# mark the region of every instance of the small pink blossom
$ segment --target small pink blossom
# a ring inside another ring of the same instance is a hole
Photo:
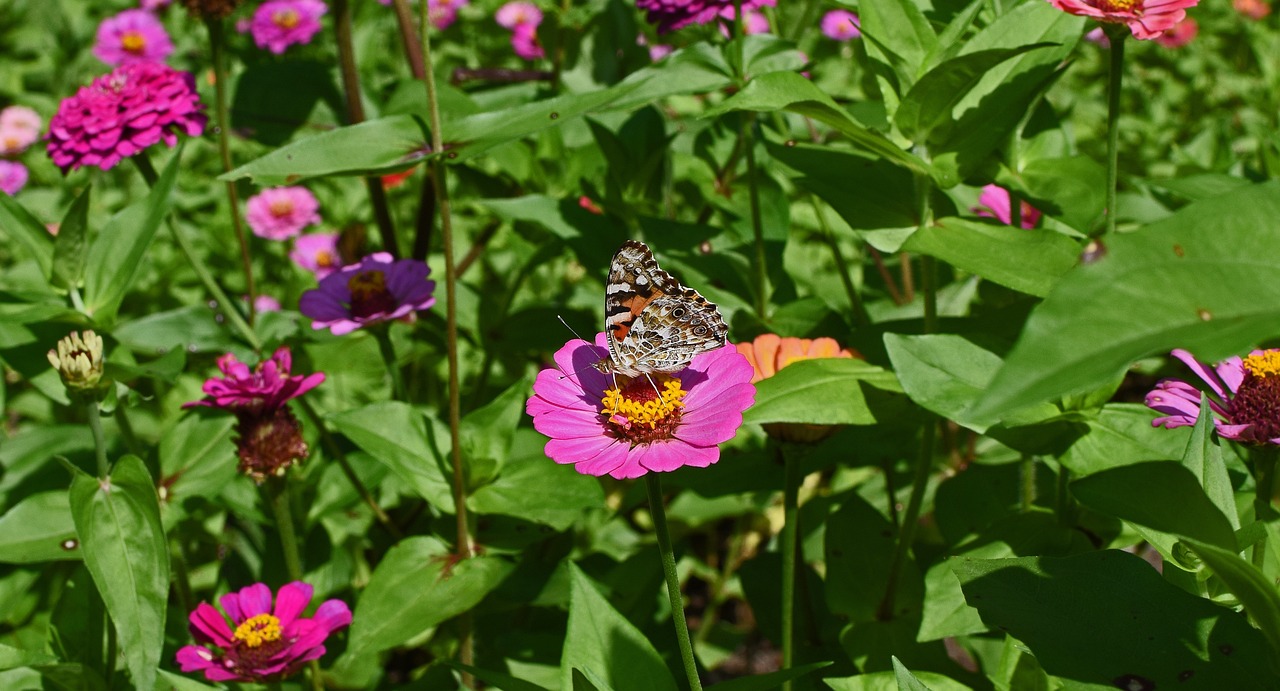
[[[39,138],[42,125],[42,120],[36,110],[23,106],[13,105],[0,110],[0,155],[11,156],[16,155],[24,151]]]
[[[1104,48],[1110,49],[1110,41],[1101,25],[1094,28],[1085,34],[1084,38],[1088,41]]]
[[[1271,13],[1271,3],[1267,0],[1233,0],[1233,6],[1236,11],[1248,18],[1255,21],[1263,19]]]
[[[743,31],[748,35],[768,33],[771,29],[768,20],[762,13],[752,10],[744,10],[744,20]],[[720,31],[726,38],[731,36],[730,26],[734,25],[735,11],[731,8],[721,14],[724,20],[720,25]]]
[[[276,54],[281,54],[291,45],[309,43],[321,29],[320,19],[327,11],[327,6],[322,0],[268,0],[257,7],[247,28],[259,48],[264,48]],[[243,33],[246,29],[237,23],[237,28]]]
[[[10,196],[16,195],[25,185],[29,177],[28,169],[19,162],[0,159],[0,190]]]
[[[1073,15],[1089,17],[1102,22],[1126,24],[1135,38],[1142,40],[1154,39],[1186,17],[1185,9],[1197,6],[1199,0],[1047,0],[1056,8]]]
[[[1182,47],[1192,41],[1198,35],[1198,24],[1192,17],[1188,17],[1154,39],[1156,43],[1166,48],[1174,49]]]
[[[1254,350],[1246,358],[1232,357],[1212,367],[1198,361],[1188,351],[1176,349],[1171,354],[1186,365],[1205,384],[1208,402],[1218,434],[1223,438],[1258,445],[1280,445],[1280,418],[1274,412],[1280,408],[1280,349]],[[1201,390],[1182,380],[1167,379],[1159,382],[1154,390],[1146,395],[1145,402],[1148,407],[1165,415],[1152,420],[1152,426],[1169,429],[1194,425],[1200,412]]]
[[[254,301],[254,306],[255,312],[259,314],[273,312],[277,312],[281,310],[282,306],[278,299],[269,295],[259,294]]]
[[[162,62],[173,52],[174,47],[162,24],[152,13],[142,9],[130,9],[103,20],[97,30],[96,40],[92,53],[106,64],[115,66],[139,62]]]
[[[253,233],[260,237],[273,240],[282,240],[299,235],[304,228],[320,222],[318,200],[304,187],[278,187],[266,189],[248,200],[246,207],[246,219]]]
[[[514,31],[519,26],[530,26],[537,27],[542,22],[543,16],[541,11],[533,2],[513,1],[505,4],[495,12],[495,21],[503,27]]]
[[[978,199],[979,206],[971,208],[973,212],[982,217],[995,218],[1006,225],[1010,225],[1012,221],[1012,213],[1010,195],[1007,190],[994,184],[985,185]],[[1035,227],[1043,214],[1024,200],[1020,201],[1020,220],[1022,229],[1031,229]]]
[[[847,41],[861,37],[860,20],[855,13],[845,10],[833,10],[826,13],[821,21],[821,31],[828,38],[838,41]]]
[[[207,398],[184,404],[183,408],[203,406],[232,410],[269,411],[282,408],[286,402],[301,395],[314,388],[324,381],[326,374],[317,372],[309,375],[291,375],[292,354],[288,346],[282,346],[268,359],[261,362],[252,370],[230,353],[225,354],[217,359],[217,366],[223,377],[207,379],[202,388]]]
[[[293,250],[289,253],[290,258],[300,267],[314,274],[317,279],[322,279],[342,266],[343,262],[338,249],[339,233],[313,233],[300,236],[295,240]]]
[[[511,38],[512,47],[516,55],[526,60],[534,60],[544,57],[545,53],[536,35],[537,28],[535,25],[521,24],[514,28]]]
[[[352,619],[348,605],[334,598],[321,604],[311,619],[300,616],[311,601],[313,589],[307,582],[295,581],[280,587],[273,608],[271,589],[261,582],[220,597],[222,611],[203,601],[189,617],[191,635],[202,645],[188,645],[178,651],[176,658],[183,672],[202,672],[208,681],[276,682],[298,672],[306,662],[320,658],[326,651],[324,643],[330,634],[349,625]]]

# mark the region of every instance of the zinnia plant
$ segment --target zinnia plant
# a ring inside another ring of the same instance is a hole
[[[436,302],[433,296],[435,281],[427,280],[430,270],[425,263],[410,259],[396,260],[388,253],[376,253],[323,277],[318,288],[306,291],[301,298],[299,307],[302,313],[313,320],[312,327],[317,330],[327,328],[335,335],[342,335],[367,325],[403,318],[417,311],[428,309]]]
[[[314,274],[317,279],[321,280],[341,267],[342,263],[338,247],[340,233],[312,233],[297,237],[289,256],[298,266]]]
[[[246,219],[251,230],[257,236],[273,240],[282,240],[299,235],[306,227],[320,222],[319,203],[310,191],[302,187],[279,187],[266,189],[246,201]]]
[[[291,45],[309,43],[321,29],[320,19],[327,11],[327,5],[320,0],[268,0],[257,7],[247,29],[251,34],[257,46],[276,54],[281,54]]]
[[[1187,351],[1179,349],[1170,353],[1190,368],[1207,390],[1217,432],[1224,438],[1255,445],[1280,445],[1280,349],[1254,350],[1245,358],[1235,356],[1211,367],[1198,361]],[[1163,415],[1152,420],[1152,425],[1171,429],[1195,424],[1200,410],[1202,389],[1179,379],[1167,379],[1158,383],[1155,389],[1146,395],[1146,405]]]
[[[679,29],[692,24],[705,24],[718,18],[733,19],[735,10],[735,0],[637,0],[636,7],[645,11],[647,20],[656,26],[659,33],[665,33]],[[744,12],[776,4],[776,0],[742,0],[741,5]]]
[[[160,21],[150,12],[144,9],[130,9],[104,20],[98,27],[96,42],[93,49],[94,55],[109,65],[115,66],[139,62],[162,62],[173,52],[174,46]]]
[[[1183,20],[1186,15],[1185,10],[1198,4],[1199,0],[1048,0],[1053,6],[1068,13],[1092,18],[1102,22],[1126,25],[1135,38],[1143,40],[1154,39]]]

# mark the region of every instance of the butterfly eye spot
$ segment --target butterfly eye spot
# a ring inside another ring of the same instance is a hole
[[[707,327],[699,325],[693,329],[694,334],[699,336],[704,335],[707,331]]]

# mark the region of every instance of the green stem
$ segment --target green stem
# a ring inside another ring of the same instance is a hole
[[[748,173],[747,179],[751,221],[755,248],[754,276],[755,288],[755,311],[761,321],[766,320],[768,297],[768,280],[767,255],[764,241],[757,175],[758,171],[755,160],[753,132],[756,118],[754,113],[748,113],[746,117],[742,136],[744,144]]]
[[[291,580],[302,580],[303,574],[300,556],[300,547],[295,529],[293,514],[290,507],[288,482],[287,477],[272,477],[267,479],[263,486],[280,536],[287,573]]]
[[[1028,454],[1023,454],[1021,462],[1021,471],[1020,475],[1021,483],[1021,510],[1025,512],[1031,509],[1036,499],[1036,462],[1034,457]]]
[[[116,627],[104,608],[106,638],[105,671],[105,680],[107,688],[111,688],[115,673],[116,663],[116,659],[118,655],[118,641]]]
[[[371,329],[378,344],[381,355],[383,359],[392,383],[393,394],[394,400],[405,401],[405,391],[402,373],[398,364],[393,344],[391,340],[389,324],[383,324]]]
[[[129,452],[137,456],[142,457],[147,456],[146,451],[142,446],[137,438],[123,402],[117,402],[113,415],[117,425],[120,435],[125,445]]]
[[[392,0],[405,51],[414,79],[420,80],[425,78],[425,68],[421,51],[420,41],[413,25],[413,18],[412,11],[407,0]]]
[[[1277,455],[1275,447],[1260,447],[1253,450],[1251,454],[1253,460],[1256,486],[1255,490],[1254,505],[1255,520],[1260,522],[1265,521],[1270,517]],[[1260,569],[1264,569],[1266,554],[1267,537],[1265,535],[1255,544],[1252,555],[1252,564]]]
[[[399,529],[378,503],[369,490],[356,474],[348,459],[327,428],[323,420],[308,400],[301,397],[296,400],[316,430],[328,454],[337,461],[345,476],[362,499],[370,508],[378,520],[395,540],[399,541],[402,535]]]
[[[794,627],[795,587],[797,571],[798,495],[802,479],[799,460],[789,456],[780,442],[777,452],[784,464],[784,522],[781,535],[782,563],[782,606],[781,610],[782,626],[782,669],[792,668],[794,657]],[[792,683],[789,679],[783,685],[784,691],[791,691]]]
[[[240,314],[237,304],[231,300],[217,283],[212,274],[170,216],[166,221],[171,233],[179,247],[198,277],[231,324],[254,350],[260,351],[262,347],[261,340]],[[148,185],[153,187],[158,179],[157,173],[145,151],[135,154],[131,159]]]
[[[741,87],[745,82],[745,30],[746,26],[742,0],[734,0],[735,13],[734,20],[735,29],[734,32],[734,38],[737,42],[737,61],[736,76]]]
[[[185,551],[181,537],[170,539],[171,562],[173,571],[175,587],[184,611],[193,612],[197,605],[190,584],[190,580]]]
[[[848,300],[851,306],[856,326],[860,329],[866,329],[870,327],[871,323],[870,317],[850,277],[850,269],[839,246],[839,242],[827,221],[821,204],[816,197],[810,197],[820,227],[831,251]]]
[[[1075,523],[1075,511],[1073,502],[1069,491],[1070,471],[1059,463],[1055,499],[1055,510],[1059,525],[1066,527],[1072,527]]]
[[[672,617],[680,649],[681,657],[691,691],[701,691],[702,688],[698,674],[684,612],[680,581],[676,569],[672,545],[665,513],[664,500],[658,473],[650,472],[645,475],[647,493],[656,535],[658,540],[664,574],[672,612]]]
[[[1122,82],[1125,41],[1130,32],[1123,24],[1105,24],[1104,29],[1110,42],[1110,61],[1108,90],[1107,145],[1106,234],[1113,235],[1116,231],[1119,129],[1118,124],[1121,103],[1120,99]]]
[[[94,441],[97,472],[99,478],[106,478],[109,473],[109,468],[106,443],[98,403],[95,399],[85,403],[88,422]]]
[[[903,517],[889,570],[888,584],[877,610],[877,619],[881,621],[889,621],[893,619],[899,581],[912,544],[930,474],[932,470],[934,446],[938,421],[934,416],[928,415],[923,424],[918,455],[915,466],[911,492]]]
[[[233,168],[230,150],[230,121],[228,103],[229,74],[226,67],[224,26],[222,18],[206,18],[206,25],[209,32],[215,80],[215,108],[219,151],[224,172],[229,172]],[[240,252],[248,299],[247,321],[251,327],[255,321],[257,295],[248,244],[241,220],[235,182],[228,180],[225,184],[232,224]]]

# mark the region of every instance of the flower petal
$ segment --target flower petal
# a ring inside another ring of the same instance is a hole
[[[597,476],[611,474],[619,467],[626,463],[631,452],[626,444],[619,442],[607,447],[594,457],[584,460],[575,464],[575,470],[582,474]]]
[[[276,598],[274,614],[279,620],[282,628],[287,628],[307,606],[310,602],[313,592],[313,587],[305,582],[295,581],[281,587]]]

